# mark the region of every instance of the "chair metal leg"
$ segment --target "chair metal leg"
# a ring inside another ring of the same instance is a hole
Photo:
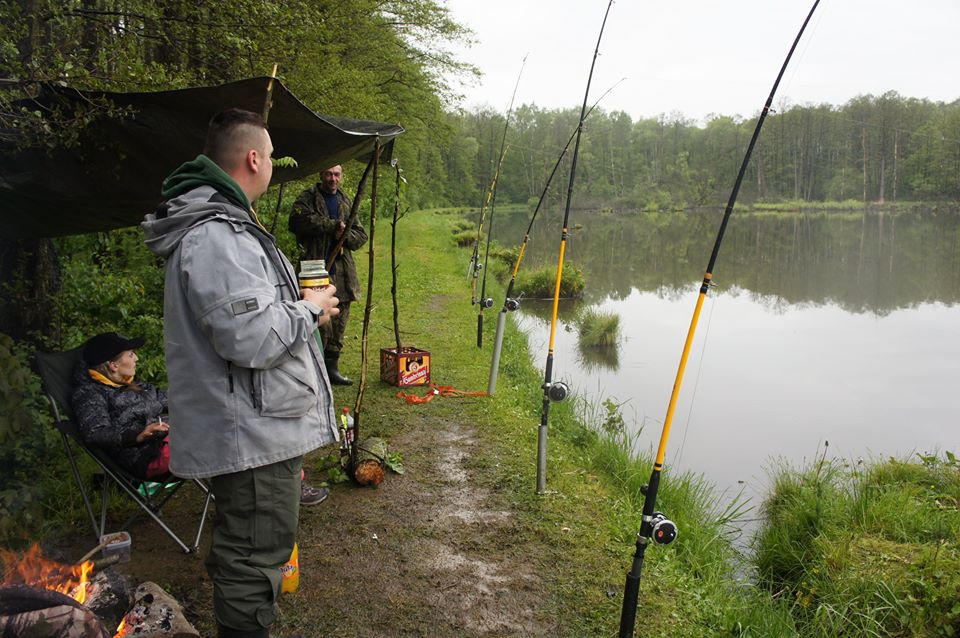
[[[104,480],[101,493],[101,513],[99,530],[98,543],[99,541],[99,536],[103,536],[105,533],[106,517],[109,501],[109,491],[110,481]]]
[[[150,516],[185,553],[191,553],[191,550],[176,534],[152,509],[149,504],[144,502],[139,493],[134,489],[124,480],[112,472],[105,466],[104,471],[132,498],[141,506],[141,510]]]
[[[197,532],[193,546],[194,551],[198,551],[200,540],[208,513],[210,504],[213,497],[212,491],[206,491],[204,506]]]
[[[70,447],[68,438],[65,434],[61,433],[61,435],[70,466],[76,482],[81,494],[85,507],[90,518],[92,527],[97,541],[100,539],[102,527],[98,530],[95,516],[93,512],[93,508],[85,487],[75,458]]]

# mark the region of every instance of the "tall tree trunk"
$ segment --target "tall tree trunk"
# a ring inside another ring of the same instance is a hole
[[[880,161],[879,186],[879,192],[878,203],[883,204],[885,200],[885,157],[881,154]]]
[[[867,163],[866,140],[866,128],[861,126],[861,139],[863,162],[863,201],[865,205],[867,202],[867,190],[868,182],[867,178],[868,172]]]
[[[25,67],[32,61],[35,52],[39,44],[40,34],[40,26],[38,12],[38,0],[18,0],[21,15],[22,15],[27,26],[26,32],[18,43],[18,50],[21,62]]]
[[[893,171],[892,198],[895,203],[897,200],[898,164],[899,148],[899,135],[900,131],[896,129],[895,133],[893,163]]]
[[[0,242],[0,280],[3,284],[0,288],[0,332],[7,334],[16,340],[27,338],[34,332],[56,339],[52,297],[60,289],[60,271],[57,255],[52,240],[47,238],[9,239],[3,238]]]

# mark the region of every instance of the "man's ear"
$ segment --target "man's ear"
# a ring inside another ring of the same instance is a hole
[[[262,159],[256,149],[251,149],[247,151],[245,159],[247,167],[252,173],[258,173],[261,167],[260,163]]]

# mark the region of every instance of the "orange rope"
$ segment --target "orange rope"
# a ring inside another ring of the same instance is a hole
[[[409,404],[422,404],[430,401],[437,396],[454,397],[469,397],[489,396],[488,392],[468,392],[456,389],[452,386],[431,384],[427,393],[422,396],[407,393],[400,391],[396,394],[397,398],[402,398]]]

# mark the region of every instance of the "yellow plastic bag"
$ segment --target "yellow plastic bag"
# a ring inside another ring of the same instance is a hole
[[[298,545],[295,543],[292,553],[288,562],[280,568],[282,577],[281,588],[281,593],[291,593],[297,591],[299,584],[299,576]]]

